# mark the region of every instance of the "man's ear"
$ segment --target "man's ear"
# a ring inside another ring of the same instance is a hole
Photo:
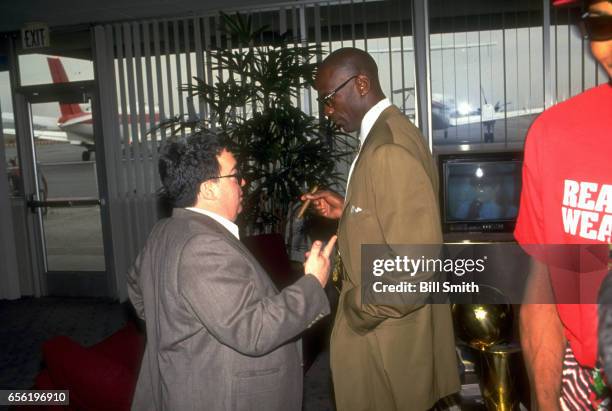
[[[369,78],[365,75],[363,74],[359,74],[356,79],[356,83],[358,91],[361,96],[365,96],[369,92],[370,88],[370,82]]]
[[[212,180],[208,180],[201,183],[199,188],[198,197],[204,200],[209,201],[215,201],[218,197],[218,185]]]

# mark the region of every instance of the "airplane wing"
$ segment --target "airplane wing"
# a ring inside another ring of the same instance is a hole
[[[68,138],[67,133],[60,131],[38,130],[34,130],[34,137],[40,139],[44,140],[48,140],[62,142],[69,142]]]
[[[38,130],[34,129],[34,137],[37,139],[53,141],[62,142],[66,143],[69,142],[68,137],[66,133],[61,131],[45,130]],[[15,129],[11,128],[5,128],[2,130],[5,138],[14,140],[16,133]]]
[[[464,125],[476,123],[480,123],[490,121],[502,120],[506,118],[510,118],[542,113],[541,112],[545,109],[542,107],[539,108],[525,109],[506,111],[488,111],[483,108],[482,113],[463,116],[449,117],[449,126],[455,126]]]
[[[34,137],[38,139],[62,142],[69,142],[67,134],[58,127],[56,118],[46,116],[32,115],[32,124],[34,128]],[[3,133],[6,139],[14,140],[16,135],[14,119],[14,114],[9,112],[2,112],[2,119]]]

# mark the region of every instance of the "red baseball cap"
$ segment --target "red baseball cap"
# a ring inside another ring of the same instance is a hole
[[[582,0],[553,0],[551,4],[555,7],[580,5],[584,1]],[[601,1],[606,1],[604,0],[586,0],[585,2],[584,0],[585,6],[591,4],[597,3]]]
[[[553,0],[552,5],[555,7],[572,5],[576,5],[580,4],[581,0]]]

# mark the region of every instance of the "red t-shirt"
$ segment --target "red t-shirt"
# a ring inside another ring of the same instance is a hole
[[[538,117],[531,127],[526,140],[521,201],[515,236],[520,245],[535,244],[581,244],[612,243],[612,84],[603,84],[574,97],[547,110]],[[594,367],[597,357],[597,306],[593,304],[558,304],[557,308],[569,342],[579,363],[584,366]],[[571,288],[579,297],[578,301],[595,302],[597,292],[605,273],[605,269],[588,275],[573,273],[571,280],[567,272],[559,273],[549,266],[554,289],[559,302],[559,293],[565,293]],[[565,283],[559,286],[559,279]]]

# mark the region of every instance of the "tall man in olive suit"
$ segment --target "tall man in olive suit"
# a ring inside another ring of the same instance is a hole
[[[316,211],[323,216],[339,220],[338,243],[345,270],[337,313],[331,339],[331,367],[338,411],[410,410],[415,411],[430,409],[442,398],[458,391],[460,387],[458,375],[454,336],[449,305],[410,304],[395,307],[361,304],[361,244],[441,244],[442,240],[437,194],[438,190],[438,176],[431,154],[420,132],[398,108],[390,103],[381,90],[375,61],[366,52],[353,48],[343,48],[332,53],[320,64],[315,83],[320,102],[324,105],[325,115],[346,132],[359,131],[361,147],[349,173],[346,198],[327,190],[303,195],[302,200],[312,200]]]

